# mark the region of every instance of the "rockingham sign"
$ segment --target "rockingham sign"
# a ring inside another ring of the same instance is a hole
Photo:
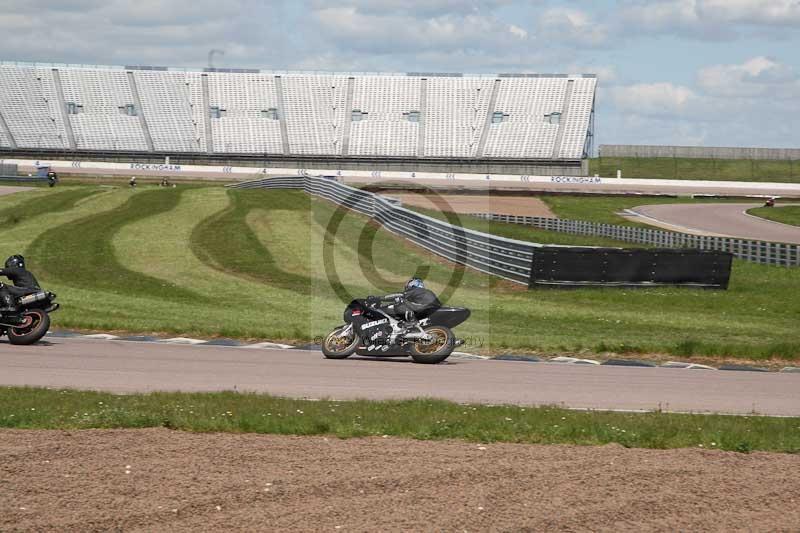
[[[165,176],[195,178],[199,177],[229,181],[242,181],[259,177],[282,176],[319,176],[332,177],[347,183],[408,182],[435,185],[439,184],[457,187],[539,190],[558,190],[582,192],[649,193],[754,195],[769,196],[800,196],[800,183],[778,183],[729,181],[638,179],[598,177],[455,173],[412,172],[406,171],[320,169],[220,166],[164,164],[152,164],[132,162],[117,163],[111,162],[6,159],[0,163],[16,164],[23,173],[34,173],[39,165],[47,165],[60,173],[69,174],[133,176]]]

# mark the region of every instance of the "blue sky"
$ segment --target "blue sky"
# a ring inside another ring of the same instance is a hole
[[[800,147],[800,0],[670,0],[654,1],[442,0],[305,0],[283,1],[243,0],[0,0],[0,60],[205,67],[209,49],[225,50],[214,59],[217,66],[350,71],[428,71],[482,73],[509,72],[587,72],[598,74],[597,143]]]

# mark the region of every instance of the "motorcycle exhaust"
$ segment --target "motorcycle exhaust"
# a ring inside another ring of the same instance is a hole
[[[409,339],[414,340],[430,340],[430,336],[426,334],[422,333],[409,333],[404,336],[404,339],[409,340]]]
[[[23,306],[25,306],[44,300],[48,299],[48,293],[44,291],[41,291],[36,293],[23,296],[18,299],[18,303]]]

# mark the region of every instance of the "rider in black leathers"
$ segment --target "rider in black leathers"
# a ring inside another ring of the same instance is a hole
[[[430,310],[441,307],[441,303],[438,299],[435,293],[428,289],[426,289],[422,280],[418,278],[412,278],[406,283],[405,290],[402,297],[402,301],[396,306],[397,310],[405,315],[407,319],[413,318],[414,315]],[[409,312],[414,314],[409,316]]]
[[[367,305],[378,305],[383,301],[394,302],[388,308],[396,315],[404,316],[408,321],[413,320],[415,315],[423,312],[441,307],[441,303],[433,292],[425,288],[423,281],[418,278],[412,278],[407,282],[403,293],[384,296],[383,298],[372,296],[367,299]]]
[[[23,256],[19,255],[13,255],[8,258],[5,263],[4,268],[0,269],[0,276],[4,276],[13,282],[14,286],[10,286],[0,283],[0,314],[13,315],[19,311],[15,301],[15,296],[22,295],[25,291],[19,289],[40,288],[39,283],[30,271],[25,268],[25,261]]]
[[[412,278],[406,283],[404,292],[387,295],[383,297],[371,296],[365,300],[368,307],[379,307],[383,304],[388,303],[383,309],[392,315],[399,317],[407,323],[414,321],[419,314],[441,307],[441,303],[433,292],[425,288],[421,278]],[[391,330],[386,319],[372,320],[361,315],[349,317],[364,341],[370,344],[380,345],[388,341]]]

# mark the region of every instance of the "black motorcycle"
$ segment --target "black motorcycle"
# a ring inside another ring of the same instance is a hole
[[[11,316],[0,315],[0,337],[7,334],[11,344],[20,345],[29,345],[37,342],[46,334],[50,326],[50,319],[49,314],[59,308],[59,304],[54,302],[56,297],[54,293],[35,288],[25,288],[8,286],[7,288],[15,299],[20,310],[20,314]]]
[[[434,364],[444,361],[462,341],[457,339],[451,329],[467,320],[471,313],[468,308],[440,307],[409,316],[399,310],[403,295],[395,294],[383,298],[355,299],[347,306],[343,317],[345,324],[337,327],[326,336],[322,344],[322,352],[328,359],[344,359],[354,354],[378,357],[411,357],[417,363]],[[390,301],[391,305],[381,305]]]

